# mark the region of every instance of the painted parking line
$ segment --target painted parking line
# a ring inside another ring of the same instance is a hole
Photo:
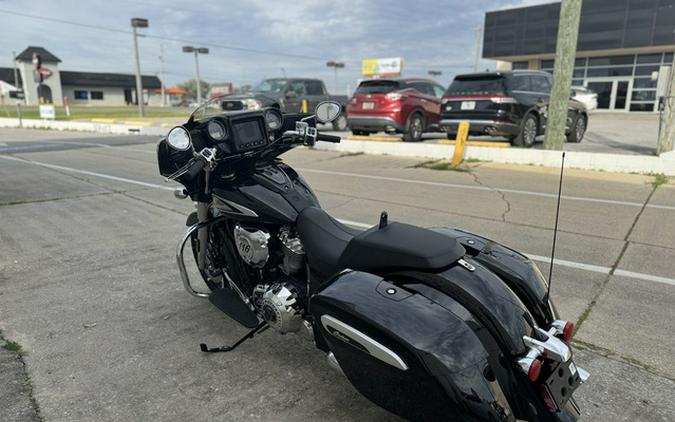
[[[551,198],[556,199],[558,195],[549,193],[519,190],[495,187],[491,187],[461,184],[415,180],[393,177],[344,172],[325,170],[302,168],[297,168],[297,170],[307,173],[311,173],[367,179],[412,184],[442,187],[457,189],[484,191],[498,191],[504,193]],[[617,205],[636,207],[641,208],[645,204],[637,202],[622,201],[588,197],[561,195],[563,199],[569,200]],[[646,204],[647,208],[663,209],[675,211],[675,206],[651,204]]]
[[[146,187],[173,191],[175,187],[164,186],[116,176],[61,166],[4,155],[0,155],[0,159],[4,159],[73,173],[97,177]],[[666,284],[675,286],[675,279],[648,274],[617,269],[613,273],[618,276],[623,276],[644,281]],[[605,274],[609,274],[612,268],[560,259],[555,259],[554,263],[559,266],[568,267],[593,272]],[[360,228],[370,228],[375,225],[350,220],[338,219],[341,223]],[[533,260],[546,263],[550,262],[550,258],[548,257],[524,253]]]

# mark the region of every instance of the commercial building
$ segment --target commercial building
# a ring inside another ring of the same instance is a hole
[[[30,46],[17,55],[15,64],[18,82],[15,78],[15,68],[0,68],[0,80],[15,87],[23,89],[26,104],[35,105],[40,103],[63,104],[64,96],[72,105],[93,105],[122,106],[136,103],[135,75],[129,74],[67,71],[59,69],[60,59],[44,48]],[[142,75],[142,79],[144,103],[151,105],[161,105],[161,96],[155,92],[162,86],[160,80],[155,76]],[[37,82],[36,67],[33,59],[37,55],[41,60],[41,72],[43,79],[42,83]]]
[[[675,51],[675,0],[583,0],[573,80],[573,85],[586,87],[598,93],[598,106],[599,110],[624,111],[658,111],[659,97],[665,94]],[[490,12],[485,15],[483,50],[483,58],[498,60],[497,69],[540,69],[552,72],[557,38],[560,2],[542,5]]]

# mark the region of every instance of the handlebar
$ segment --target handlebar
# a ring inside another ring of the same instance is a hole
[[[189,166],[185,174],[189,176],[190,180],[191,179],[195,177],[199,174],[199,172],[203,170],[207,163],[204,159],[200,158],[195,158],[189,165]]]
[[[336,143],[340,143],[341,141],[341,137],[337,136],[322,134],[319,133],[317,136],[317,141],[322,141]]]

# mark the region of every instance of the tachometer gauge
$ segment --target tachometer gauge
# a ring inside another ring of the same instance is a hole
[[[282,118],[278,111],[271,110],[267,110],[265,113],[265,121],[267,128],[271,131],[275,131],[281,128],[282,124]]]
[[[211,138],[216,141],[221,141],[225,139],[227,135],[227,132],[224,125],[220,122],[215,120],[211,120],[207,126],[208,133]]]

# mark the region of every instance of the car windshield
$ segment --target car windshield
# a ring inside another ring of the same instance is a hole
[[[375,81],[367,81],[361,82],[356,91],[356,93],[361,94],[385,94],[401,89],[401,83],[397,81],[387,80],[377,80]]]
[[[490,76],[467,77],[456,77],[446,91],[445,95],[480,95],[501,94],[505,92],[504,78],[497,75],[488,75]]]
[[[193,111],[190,117],[193,121],[199,121],[209,117],[226,114],[233,114],[242,112],[240,111],[225,111],[223,108],[222,103],[225,99],[225,95],[221,96],[217,96],[213,98],[208,101],[203,103],[197,108]]]
[[[273,92],[277,93],[283,91],[287,84],[287,79],[268,79],[263,81],[252,89],[252,91],[257,92]]]

